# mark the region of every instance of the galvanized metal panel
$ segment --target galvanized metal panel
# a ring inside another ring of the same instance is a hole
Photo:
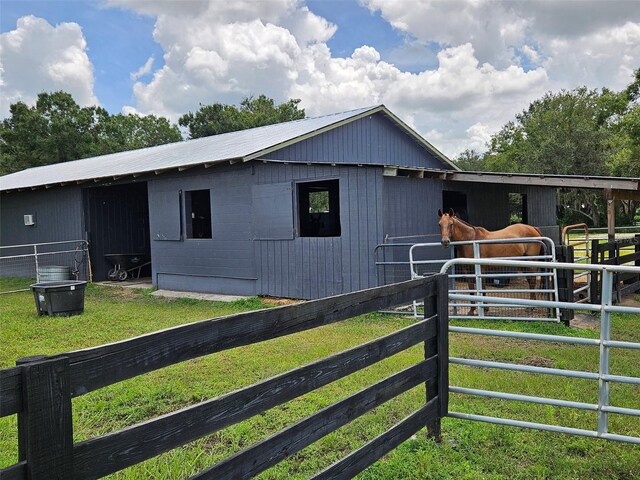
[[[3,191],[52,184],[135,174],[143,172],[151,172],[203,164],[226,162],[231,159],[240,159],[272,147],[289,142],[335,124],[351,119],[365,112],[380,107],[369,107],[341,113],[266,126],[246,130],[151,147],[33,168],[1,177],[0,187]]]

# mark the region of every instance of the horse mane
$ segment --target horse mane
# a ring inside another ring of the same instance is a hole
[[[469,227],[476,228],[472,225],[471,225],[456,214],[454,212],[453,218],[454,218],[463,224]]]
[[[474,226],[463,220],[456,214],[454,212],[453,218],[460,222],[462,224],[468,227],[473,229],[474,233],[474,238],[478,236],[477,235],[478,231],[485,230],[485,231],[487,230],[482,227],[478,227]]]

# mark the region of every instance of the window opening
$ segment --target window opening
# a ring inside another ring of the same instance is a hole
[[[298,183],[297,187],[299,222],[299,237],[333,237],[341,235],[339,203],[339,180],[330,180],[326,181]]]
[[[210,196],[210,190],[205,190],[185,191],[185,205],[187,238],[202,239],[212,239],[212,233],[211,205]]]
[[[511,224],[518,223],[523,223],[528,224],[528,210],[527,195],[518,193],[509,193],[509,208],[510,222]]]
[[[463,220],[468,222],[467,196],[463,192],[443,190],[442,194],[443,200],[443,211],[447,213],[451,209]]]

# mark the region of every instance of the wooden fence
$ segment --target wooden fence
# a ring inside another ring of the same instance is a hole
[[[426,425],[431,435],[439,435],[441,418],[448,413],[447,275],[436,275],[410,281],[294,305],[239,314],[185,325],[102,346],[50,356],[19,359],[17,367],[0,370],[0,417],[18,414],[19,462],[0,471],[1,479],[85,479],[101,477],[123,469],[263,412],[364,368],[419,343],[425,343],[425,360],[341,400],[232,456],[191,478],[248,478],[254,476],[379,405],[420,384],[425,384],[426,398],[425,405],[383,434],[320,473],[315,478],[351,478]],[[414,300],[425,300],[425,319],[397,332],[230,393],[105,435],[73,443],[72,398],[115,383],[186,360],[326,325],[359,315],[410,303]]]
[[[592,240],[591,249],[591,264],[612,265],[621,265],[628,264],[640,266],[640,234],[634,237],[609,241],[604,241],[596,239]],[[640,276],[636,274],[618,274],[614,277],[613,298],[615,302],[619,302],[623,296],[640,291]],[[600,275],[593,271],[591,279],[591,303],[600,303],[601,283]],[[626,253],[622,250],[629,250],[633,250],[633,253]]]

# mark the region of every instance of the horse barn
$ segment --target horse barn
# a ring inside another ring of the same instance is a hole
[[[93,280],[105,280],[111,266],[106,259],[109,254],[149,255],[153,286],[163,289],[245,295],[262,295],[306,299],[318,298],[377,286],[379,280],[373,255],[377,246],[391,239],[438,234],[437,210],[453,208],[471,223],[495,230],[509,224],[508,194],[520,195],[522,221],[540,227],[544,234],[558,240],[556,221],[556,191],[557,187],[607,189],[618,195],[638,195],[639,179],[496,174],[459,171],[454,164],[383,105],[341,113],[24,170],[0,178],[1,247],[83,239],[88,239]]]

